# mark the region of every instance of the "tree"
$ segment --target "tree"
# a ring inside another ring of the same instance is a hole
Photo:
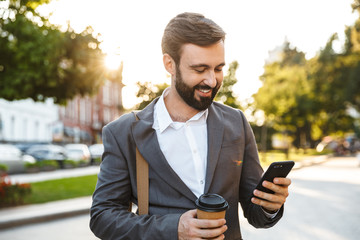
[[[0,97],[9,100],[14,100],[27,98],[31,98],[37,101],[43,101],[47,98],[53,98],[56,103],[64,103],[78,94],[83,95],[95,93],[102,82],[104,72],[102,67],[103,55],[99,47],[99,41],[93,35],[93,30],[89,27],[80,33],[76,33],[69,25],[65,32],[60,31],[58,27],[50,24],[46,17],[40,15],[35,9],[40,5],[50,3],[50,0],[10,0],[7,7],[0,12]]]
[[[169,85],[166,83],[165,83],[154,85],[152,83],[148,82],[143,83],[137,82],[137,85],[139,88],[138,92],[136,96],[143,100],[134,108],[140,110],[142,110],[143,109],[157,97],[161,96],[163,92]]]
[[[347,112],[348,107],[351,103],[351,99],[356,95],[356,79],[350,77],[357,61],[352,54],[348,55],[343,53],[337,53],[332,49],[333,42],[337,39],[337,35],[333,35],[318,56],[311,60],[311,67],[310,71],[311,81],[313,81],[313,91],[318,94],[316,100],[317,110],[314,114],[316,118],[316,125],[320,131],[321,135],[325,136],[334,133],[346,132],[347,131],[353,129],[353,120]]]
[[[239,65],[237,61],[232,61],[234,62],[230,63],[227,75],[225,76],[224,77],[222,85],[215,99],[216,100],[221,102],[234,108],[240,108],[240,105],[234,95],[232,87],[237,83],[236,75],[236,71]]]
[[[284,132],[293,136],[294,144],[298,147],[305,147],[307,143],[312,141],[311,134],[311,130],[313,107],[312,103],[314,98],[311,84],[308,80],[307,65],[304,53],[290,46],[290,44],[287,40],[283,45],[280,60],[266,64],[264,68],[264,73],[260,78],[263,83],[263,85],[254,96],[255,104],[255,108],[263,110],[266,118],[265,124],[271,123],[276,130],[280,132]]]

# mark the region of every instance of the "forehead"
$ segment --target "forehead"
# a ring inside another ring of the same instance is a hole
[[[194,44],[188,43],[183,45],[180,60],[180,64],[192,65],[197,64],[203,64],[211,66],[216,66],[225,62],[225,58],[224,43],[223,41],[220,41],[216,43],[208,46],[199,46]]]

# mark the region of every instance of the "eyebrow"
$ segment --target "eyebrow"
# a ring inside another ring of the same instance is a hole
[[[210,66],[206,64],[193,64],[195,65],[190,65],[190,68],[194,68],[193,69],[202,67],[209,68],[210,68]],[[226,64],[224,63],[222,63],[218,65],[217,64],[216,68],[218,67],[222,67]]]

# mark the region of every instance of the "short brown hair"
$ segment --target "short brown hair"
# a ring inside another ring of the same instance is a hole
[[[183,13],[178,15],[169,22],[164,31],[164,34],[162,40],[162,52],[163,54],[167,53],[173,58],[176,64],[179,64],[181,53],[182,46],[187,43],[190,43],[201,46],[208,46],[216,43],[221,40],[225,41],[225,33],[221,27],[211,20],[198,13]]]

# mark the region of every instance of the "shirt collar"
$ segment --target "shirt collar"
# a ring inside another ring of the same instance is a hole
[[[163,91],[163,92],[155,106],[154,115],[154,121],[153,128],[155,129],[159,129],[161,133],[162,132],[168,128],[169,126],[178,129],[187,123],[201,124],[205,124],[207,119],[208,113],[208,109],[201,111],[195,115],[190,119],[184,123],[180,122],[174,122],[171,118],[169,113],[166,108],[164,100],[164,96],[168,95],[169,88],[168,88]]]

